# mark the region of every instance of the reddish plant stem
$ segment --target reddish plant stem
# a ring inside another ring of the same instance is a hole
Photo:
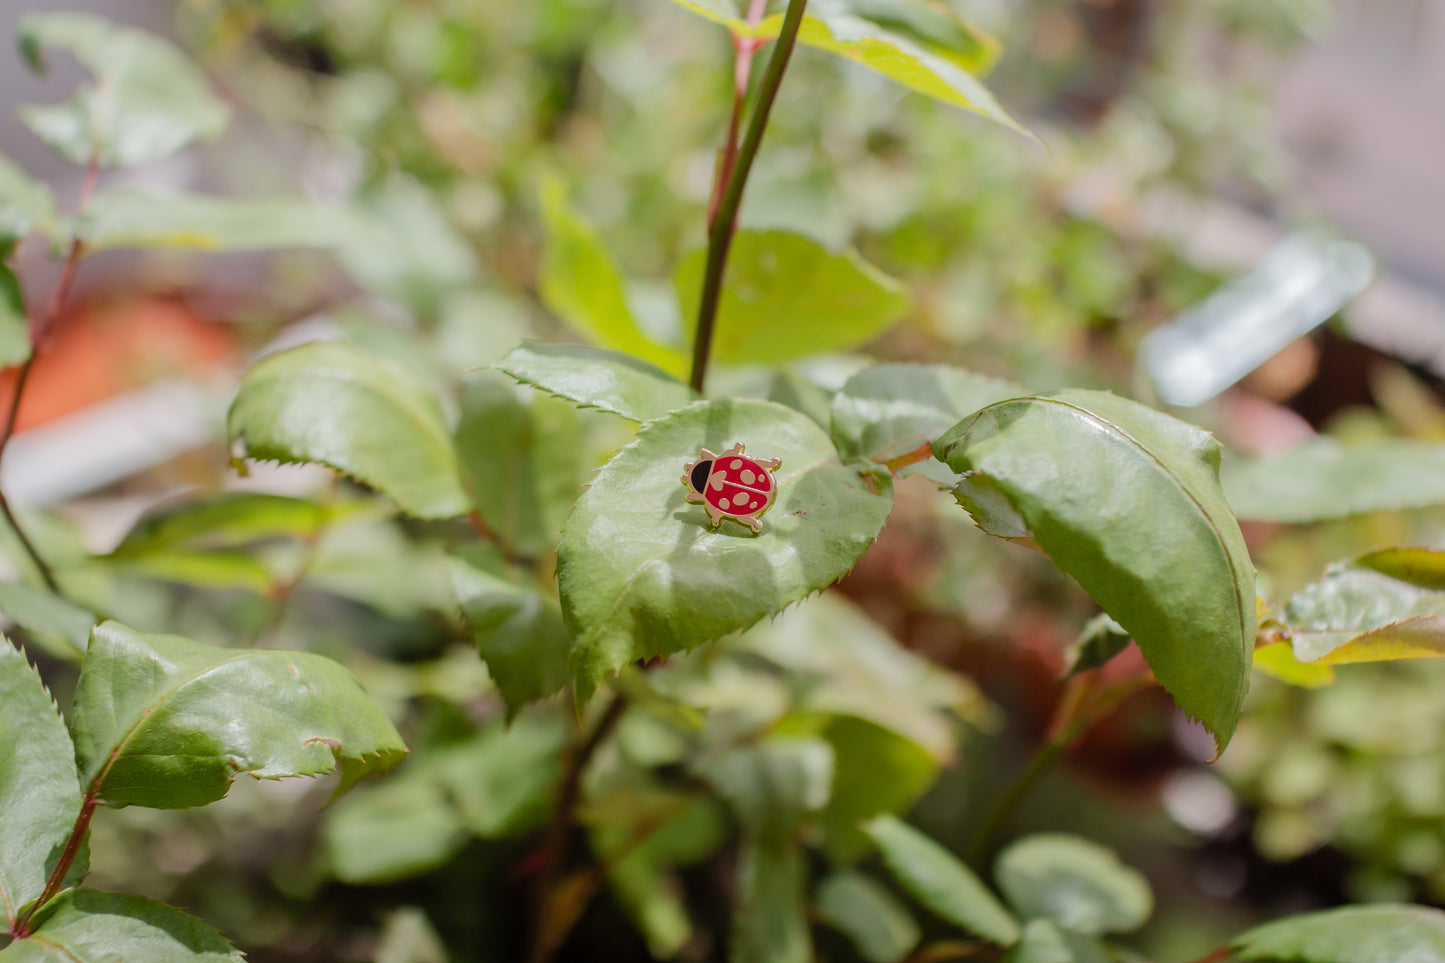
[[[895,475],[904,468],[923,462],[932,457],[931,442],[925,442],[917,448],[883,462],[883,466]]]
[[[47,343],[70,292],[83,252],[83,242],[77,230],[71,237],[60,279],[44,312],[30,329],[31,353],[19,370],[0,441],[0,464],[15,432],[24,392],[37,357]],[[57,594],[62,593],[52,570],[20,525],[4,495],[0,491],[0,509],[49,590]],[[80,217],[88,207],[95,188],[99,172],[99,159],[94,155],[86,166],[77,202],[76,217]]]
[[[712,228],[723,194],[736,166],[743,116],[749,87],[754,56],[763,43],[760,39],[732,34],[735,52],[734,95],[725,145],[720,154],[707,214],[707,227]],[[746,18],[749,25],[756,26],[762,19],[766,6],[766,0],[752,0]]]
[[[1227,945],[1214,950],[1199,959],[1194,963],[1223,963],[1229,959],[1230,949]]]
[[[59,859],[48,879],[43,893],[12,927],[11,936],[21,940],[30,934],[29,923],[36,912],[52,899],[58,893],[80,850],[99,800],[90,792],[84,796],[81,809]]]

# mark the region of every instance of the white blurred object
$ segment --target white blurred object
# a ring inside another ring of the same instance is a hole
[[[1165,403],[1186,407],[1202,404],[1237,382],[1292,341],[1310,332],[1338,311],[1369,284],[1374,270],[1373,259],[1360,244],[1299,234],[1288,238],[1275,247],[1252,273],[1223,284],[1217,292],[1144,338],[1139,358]]]

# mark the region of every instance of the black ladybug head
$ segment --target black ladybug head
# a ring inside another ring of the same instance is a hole
[[[690,478],[691,487],[700,494],[704,493],[713,464],[712,460],[704,460],[699,462],[693,467]]]

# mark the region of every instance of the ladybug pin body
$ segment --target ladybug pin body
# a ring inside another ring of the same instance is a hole
[[[709,514],[712,527],[716,528],[723,518],[732,518],[747,525],[756,533],[761,531],[760,517],[775,501],[777,485],[772,473],[781,464],[779,459],[754,459],[746,456],[743,443],[739,443],[718,455],[701,448],[699,460],[687,465],[681,480],[689,490],[685,500],[691,503],[701,503]]]

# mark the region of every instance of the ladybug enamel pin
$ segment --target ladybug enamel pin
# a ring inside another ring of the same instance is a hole
[[[773,505],[776,494],[776,483],[771,473],[781,464],[779,459],[754,459],[746,456],[743,443],[739,443],[719,455],[701,448],[699,460],[687,465],[680,481],[690,490],[685,501],[703,504],[711,519],[712,528],[716,528],[724,517],[732,518],[747,525],[756,533],[761,531],[760,515]]]

